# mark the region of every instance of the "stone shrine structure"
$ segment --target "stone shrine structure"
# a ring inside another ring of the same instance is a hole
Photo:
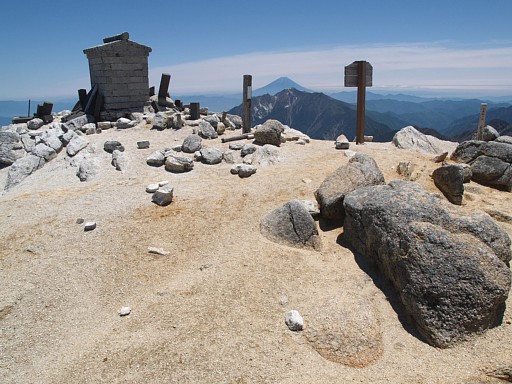
[[[103,39],[104,44],[86,49],[83,51],[87,56],[89,63],[91,90],[97,87],[97,95],[102,98],[103,105],[101,115],[103,119],[116,119],[129,112],[143,112],[144,105],[148,102],[149,91],[148,68],[148,58],[151,48],[129,40],[128,31],[119,35]]]

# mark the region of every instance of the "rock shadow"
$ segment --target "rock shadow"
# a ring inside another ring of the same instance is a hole
[[[377,288],[383,292],[386,298],[397,315],[402,326],[408,333],[424,343],[431,345],[419,332],[412,317],[407,313],[400,299],[400,297],[393,285],[391,281],[384,276],[379,272],[375,263],[356,251],[347,241],[344,232],[337,237],[337,243],[341,246],[348,249],[353,253],[355,261],[361,269],[370,277]]]

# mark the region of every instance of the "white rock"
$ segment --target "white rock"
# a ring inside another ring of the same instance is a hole
[[[121,316],[126,316],[130,314],[131,312],[131,308],[129,307],[124,306],[119,309],[118,314]]]
[[[304,322],[302,317],[298,311],[296,310],[291,310],[286,314],[285,318],[285,322],[288,327],[291,331],[299,331],[303,330]]]
[[[97,224],[93,221],[89,221],[91,222],[86,222],[84,225],[84,231],[91,231],[95,229]]]
[[[159,189],[155,192],[154,193],[152,197],[152,201],[156,204],[160,206],[165,206],[171,203],[173,198],[173,194],[174,188],[171,186],[164,186]]]
[[[148,251],[149,253],[161,255],[166,256],[170,255],[170,252],[166,251],[165,250],[161,248],[153,247],[149,246],[151,247],[148,247]]]
[[[161,186],[157,183],[153,183],[146,186],[146,192],[151,193],[153,193],[157,191],[160,187]]]

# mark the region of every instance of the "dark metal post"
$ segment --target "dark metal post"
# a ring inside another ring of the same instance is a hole
[[[243,124],[243,128],[242,133],[250,133],[252,124],[251,115],[251,110],[252,88],[252,75],[244,75],[243,80],[243,109],[242,114]]]
[[[161,104],[161,100],[165,103],[168,92],[169,85],[170,83],[171,75],[166,73],[163,73],[161,77],[161,78],[158,95],[158,100]]]
[[[366,82],[366,61],[358,61],[358,79],[357,102],[357,116],[356,139],[356,144],[364,144],[365,113],[365,104]]]
[[[190,104],[190,108],[191,120],[198,120],[200,117],[200,103],[198,102],[191,102]]]
[[[29,98],[28,107],[28,112],[27,116],[30,117],[31,109],[31,101]]]

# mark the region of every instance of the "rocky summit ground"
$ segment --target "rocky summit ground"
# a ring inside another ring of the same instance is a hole
[[[143,126],[88,136],[102,165],[101,173],[92,181],[80,182],[64,153],[0,197],[0,382],[5,383],[418,383],[498,383],[502,380],[487,374],[512,365],[512,297],[508,299],[503,324],[447,349],[437,349],[424,342],[406,318],[390,285],[338,241],[343,228],[318,223],[323,247],[320,251],[293,248],[268,241],[259,231],[260,220],[265,214],[293,199],[314,199],[314,192],[328,175],[349,160],[332,142],[312,140],[307,146],[288,142],[278,148],[283,160],[275,166],[258,167],[257,173],[246,179],[230,174],[231,164],[208,165],[196,163],[193,171],[176,175],[147,165],[145,159],[152,151],[174,146],[191,133],[192,129],[156,131]],[[368,143],[350,148],[373,156],[388,181],[403,178],[395,171],[400,160],[416,163],[414,178],[429,191],[439,193],[430,176],[437,165],[426,155],[397,149],[390,143]],[[510,193],[471,183],[466,188],[465,205],[459,209],[499,211],[506,218],[512,216]],[[157,206],[145,190],[147,184],[167,180],[174,186],[174,201],[166,207]],[[105,140],[118,140],[125,146],[130,162],[124,174],[110,165],[111,155],[102,150]],[[285,314],[293,308],[304,317],[304,332],[291,332],[285,324]],[[347,325],[332,330],[333,335],[322,334],[322,322],[332,316]],[[97,228],[87,232],[77,219],[97,222]],[[228,148],[219,139],[202,142],[206,147]],[[512,237],[512,224],[503,218],[500,224]],[[136,149],[139,140],[150,140],[150,149]],[[148,247],[158,247],[170,254],[162,255],[148,252]],[[0,186],[5,184],[8,168],[0,169]],[[131,307],[131,314],[121,317],[118,312],[123,306]]]

